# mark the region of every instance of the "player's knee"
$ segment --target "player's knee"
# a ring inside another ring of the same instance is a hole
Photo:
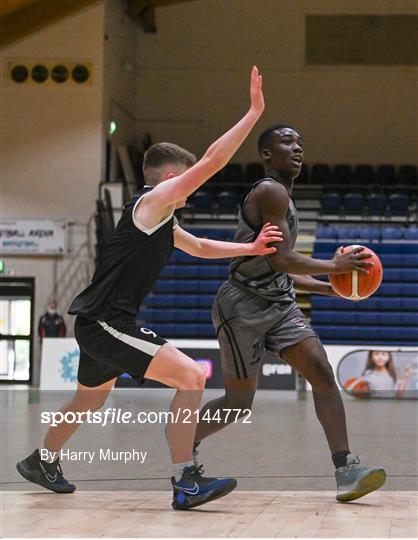
[[[198,390],[200,391],[204,389],[206,381],[206,376],[204,368],[197,362],[193,362],[189,368],[185,371],[183,376],[179,380],[178,389],[185,390]]]
[[[193,388],[192,389],[202,390],[205,388],[206,380],[206,375],[205,368],[200,364],[196,362],[192,379],[192,384]]]
[[[316,356],[313,362],[313,375],[311,376],[311,380],[309,380],[314,390],[326,390],[330,388],[335,386],[335,379],[333,371],[331,366],[325,354]]]

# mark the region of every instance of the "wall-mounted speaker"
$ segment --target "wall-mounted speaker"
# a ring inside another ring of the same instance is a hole
[[[43,60],[9,60],[7,72],[8,74],[8,83],[15,85],[26,85],[28,84],[40,86],[79,86],[92,84],[93,68],[92,62],[79,61]]]

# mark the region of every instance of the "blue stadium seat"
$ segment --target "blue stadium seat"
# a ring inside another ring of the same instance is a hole
[[[218,208],[219,212],[224,213],[236,213],[237,209],[237,197],[235,193],[226,191],[222,191],[222,192],[218,194]]]
[[[316,238],[319,239],[336,239],[337,237],[337,230],[335,227],[327,225],[321,225],[317,228],[316,233]]]
[[[394,165],[379,165],[377,168],[377,180],[380,185],[389,185],[393,186],[396,181],[396,173]]]
[[[384,269],[392,267],[401,267],[404,265],[403,260],[403,256],[400,254],[384,254],[379,257],[381,261],[382,265]]]
[[[368,164],[361,164],[356,166],[354,173],[354,182],[358,184],[366,185],[374,182],[375,178],[374,168]]]
[[[327,183],[330,178],[330,168],[328,165],[324,164],[315,164],[312,166],[311,173],[311,182],[315,184],[323,184]]]
[[[389,311],[385,312],[379,311],[375,312],[363,311],[314,311],[310,314],[314,325],[321,324],[326,324],[336,326],[340,325],[379,326],[418,326],[418,313],[410,313],[400,314],[396,311]],[[338,325],[334,324],[338,320]]]
[[[401,227],[397,227],[393,226],[395,227],[383,227],[382,230],[382,240],[401,240],[403,236],[403,228]]]
[[[417,174],[417,167],[414,165],[401,165],[399,169],[399,173],[398,178],[400,183],[408,185],[416,186],[418,181]]]
[[[350,240],[357,239],[359,236],[359,231],[357,227],[342,226],[337,229],[338,241],[345,240]],[[336,248],[340,246],[335,246]]]
[[[399,282],[403,281],[403,277],[405,272],[405,270],[390,268],[388,269],[384,269],[383,280],[383,282]]]
[[[224,265],[222,266],[209,266],[203,265],[197,268],[197,278],[210,278],[227,279],[229,271],[228,267]]]
[[[403,283],[402,286],[402,296],[418,296],[418,283]]]
[[[213,202],[212,195],[206,192],[202,191],[197,191],[191,198],[190,196],[189,202],[191,206],[193,211],[198,212],[203,212],[208,213],[212,211],[213,206]]]
[[[207,238],[215,240],[227,241],[232,240],[235,234],[235,230],[233,229],[213,229],[208,231],[207,232]]]
[[[188,280],[184,279],[182,280],[158,280],[155,285],[154,292],[161,293],[167,292],[168,293],[189,293],[193,294],[202,293],[216,293],[218,288],[223,282],[223,280]]]
[[[138,319],[148,323],[159,322],[167,322],[169,323],[188,322],[193,324],[198,323],[204,323],[211,324],[211,311],[207,309],[165,309],[157,309],[159,308],[149,309],[145,308],[140,310],[138,315]]]
[[[418,226],[414,225],[412,225],[407,228],[404,229],[404,239],[407,240],[413,240],[418,241]]]
[[[197,295],[189,294],[183,294],[179,293],[174,295],[167,294],[160,294],[152,294],[145,298],[144,302],[144,306],[152,308],[211,308],[214,300],[214,294],[209,295],[201,294]]]
[[[367,196],[367,205],[368,211],[370,215],[381,215],[385,214],[387,207],[387,197],[381,194],[375,194],[373,193]]]
[[[376,241],[380,240],[381,232],[380,227],[376,226],[361,226],[359,230],[359,234],[358,238],[367,240],[368,241]]]
[[[244,180],[243,169],[241,164],[237,163],[229,163],[222,169],[223,180],[228,183],[229,182],[241,182]]]
[[[341,196],[337,193],[324,193],[321,197],[321,208],[323,213],[339,213],[341,205]]]
[[[344,197],[343,203],[346,213],[351,214],[362,214],[364,205],[364,198],[362,194],[358,193],[347,193]]]
[[[336,164],[333,169],[332,174],[334,182],[338,184],[346,185],[351,183],[353,179],[353,174],[351,166],[346,164]]]
[[[187,227],[185,230],[191,234],[196,237],[199,237],[206,238],[206,237],[208,230],[204,228],[191,228]]]
[[[245,172],[245,178],[248,183],[252,183],[264,177],[264,168],[262,164],[258,162],[251,162],[247,164]]]
[[[393,193],[395,194],[390,195],[388,200],[389,202],[389,210],[392,215],[407,215],[409,211],[410,200],[407,195],[398,193]]]
[[[414,297],[410,298],[402,298],[401,301],[401,307],[402,311],[417,311],[418,313],[418,298],[412,298]]]

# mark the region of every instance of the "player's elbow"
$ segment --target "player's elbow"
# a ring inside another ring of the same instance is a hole
[[[291,269],[291,263],[289,259],[285,255],[281,254],[276,254],[270,257],[270,262],[272,265],[275,271],[281,273],[290,273]]]
[[[214,148],[210,147],[201,159],[201,163],[205,170],[207,170],[209,177],[216,173],[221,169],[228,163],[228,159],[224,156],[218,151]]]

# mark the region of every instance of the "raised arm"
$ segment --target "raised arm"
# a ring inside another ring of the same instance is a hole
[[[266,223],[263,227],[255,241],[250,243],[240,243],[217,241],[204,238],[198,238],[177,226],[174,230],[174,243],[176,247],[189,254],[196,257],[212,259],[223,258],[227,258],[237,256],[246,256],[267,255],[277,252],[277,247],[269,247],[269,244],[282,241],[282,234],[276,226],[272,226],[270,223]]]
[[[253,66],[251,76],[250,92],[251,104],[249,110],[242,119],[210,146],[202,158],[193,166],[181,175],[165,181],[156,186],[147,196],[149,203],[153,202],[160,207],[169,207],[185,199],[228,163],[230,159],[248,135],[264,110],[264,100],[262,90],[262,79],[257,68]]]
[[[370,257],[366,254],[361,253],[362,247],[342,254],[338,253],[330,260],[320,260],[305,256],[294,250],[292,246],[290,233],[286,219],[289,203],[289,196],[284,186],[274,181],[265,181],[257,187],[253,195],[257,197],[257,205],[261,212],[262,222],[269,222],[277,226],[283,234],[283,241],[280,245],[280,250],[270,256],[271,263],[276,271],[290,274],[303,275],[315,275],[344,273],[354,270],[365,272],[373,264],[365,260]]]

